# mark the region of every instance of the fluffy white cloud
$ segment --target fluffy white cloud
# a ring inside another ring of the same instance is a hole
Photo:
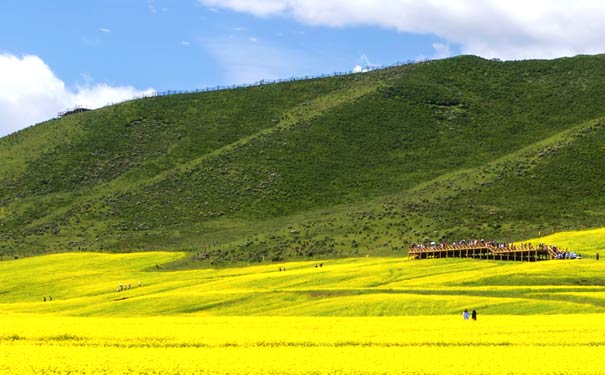
[[[55,117],[58,112],[77,106],[82,106],[93,109],[100,107],[112,102],[118,102],[142,95],[150,95],[155,91],[150,89],[144,91],[138,90],[130,86],[122,87],[114,87],[104,84],[88,85],[71,90],[57,77],[43,60],[36,56],[29,55],[21,58],[7,54],[0,54],[0,137],[11,133],[33,124]]]
[[[486,57],[496,57],[506,59],[537,58],[547,58],[585,53],[599,53],[605,50],[601,37],[605,32],[605,2],[598,0],[506,0],[434,0],[428,1],[406,0],[198,0],[205,6],[229,9],[262,17],[277,16],[293,18],[308,25],[321,25],[335,27],[369,25],[389,28],[404,32],[436,35],[449,43],[458,45],[463,53],[475,54]]]

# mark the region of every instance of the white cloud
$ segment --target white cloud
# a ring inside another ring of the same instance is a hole
[[[111,31],[110,29],[106,28],[101,28],[98,30],[104,33],[110,33]]]
[[[364,73],[369,71],[368,68],[365,68],[360,65],[356,65],[352,70],[352,73]]]
[[[605,2],[598,0],[529,0],[434,0],[428,1],[406,0],[197,0],[207,7],[224,8],[252,14],[259,17],[278,16],[292,18],[304,24],[336,27],[355,26],[374,26],[390,28],[401,32],[436,35],[449,44],[460,46],[461,52],[488,57],[497,57],[507,59],[532,58],[548,58],[586,53],[590,54],[603,52],[605,48],[601,37],[605,32]],[[438,48],[435,55],[446,54],[447,50]]]
[[[0,136],[4,136],[28,126],[54,117],[61,111],[80,105],[91,109],[98,108],[112,102],[118,102],[142,95],[151,95],[155,90],[149,89],[144,91],[138,90],[130,86],[120,87],[115,87],[104,84],[98,84],[94,85],[89,82],[84,85],[73,90],[67,88],[64,82],[56,76],[45,62],[37,56],[28,55],[21,58],[8,54],[0,54]]]
[[[183,46],[189,46],[190,44],[190,42],[188,41],[182,41],[179,43]]]
[[[359,58],[359,64],[355,65],[351,72],[354,73],[363,73],[367,72],[372,68],[378,67],[378,65],[372,63],[366,54],[364,52]]]
[[[116,87],[101,83],[93,86],[77,87],[77,92],[73,93],[69,91],[65,92],[67,99],[73,103],[71,106],[82,106],[90,109],[94,109],[102,107],[108,104],[121,102],[136,97],[155,94],[155,90],[151,89],[143,90],[138,90],[131,86],[126,86]]]

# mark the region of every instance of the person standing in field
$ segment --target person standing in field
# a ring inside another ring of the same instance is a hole
[[[463,313],[462,315],[464,320],[469,320],[469,313],[468,309],[464,309]]]
[[[473,309],[471,315],[472,320],[476,321],[477,319],[477,314],[476,310]]]

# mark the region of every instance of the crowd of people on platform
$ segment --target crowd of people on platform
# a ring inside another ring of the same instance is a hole
[[[462,250],[472,248],[486,248],[484,247],[495,248],[500,250],[521,251],[547,250],[551,254],[555,254],[554,259],[581,259],[581,254],[571,251],[563,250],[554,245],[552,245],[541,243],[535,246],[528,242],[515,244],[516,243],[499,242],[494,240],[490,241],[480,240],[472,239],[474,240],[465,240],[455,241],[450,243],[445,241],[439,242],[434,242],[434,241],[418,244],[413,243],[410,247],[410,249],[424,249],[441,250],[458,249]],[[598,253],[595,259],[599,259]]]
[[[423,249],[427,248],[436,249],[447,249],[445,248],[463,249],[471,247],[488,247],[501,249],[520,250],[533,250],[535,249],[531,243],[524,243],[518,244],[494,241],[496,240],[487,241],[483,239],[478,240],[475,239],[471,240],[463,240],[451,242],[451,243],[444,241],[438,243],[433,241],[429,242],[426,244],[412,244],[410,248],[418,248]]]
[[[536,247],[529,242],[525,243],[499,242],[494,240],[488,241],[482,240],[463,240],[451,242],[451,243],[443,241],[438,243],[433,241],[427,243],[417,244],[413,243],[410,247],[424,249],[428,248],[433,249],[441,249],[452,248],[463,249],[471,247],[487,247],[500,249],[519,250],[549,250],[555,253],[559,253],[564,254],[569,252],[563,252],[554,245],[549,245],[541,243]]]

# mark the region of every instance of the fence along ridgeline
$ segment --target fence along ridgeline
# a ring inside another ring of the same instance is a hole
[[[261,80],[253,83],[249,83],[233,85],[219,85],[200,89],[188,90],[180,90],[154,91],[151,93],[135,96],[131,98],[120,101],[108,103],[102,107],[110,106],[126,102],[150,97],[165,96],[183,94],[189,94],[209,92],[239,89],[274,84],[317,79],[339,77],[354,74],[360,74],[393,67],[413,65],[413,64],[430,62],[430,60],[398,62],[391,65],[381,66],[374,65],[365,67],[359,72],[354,71],[344,72],[335,72],[331,74],[313,75],[307,75],[299,77],[294,77],[282,79],[270,80]],[[83,108],[79,105],[58,113],[58,118],[82,108]]]

